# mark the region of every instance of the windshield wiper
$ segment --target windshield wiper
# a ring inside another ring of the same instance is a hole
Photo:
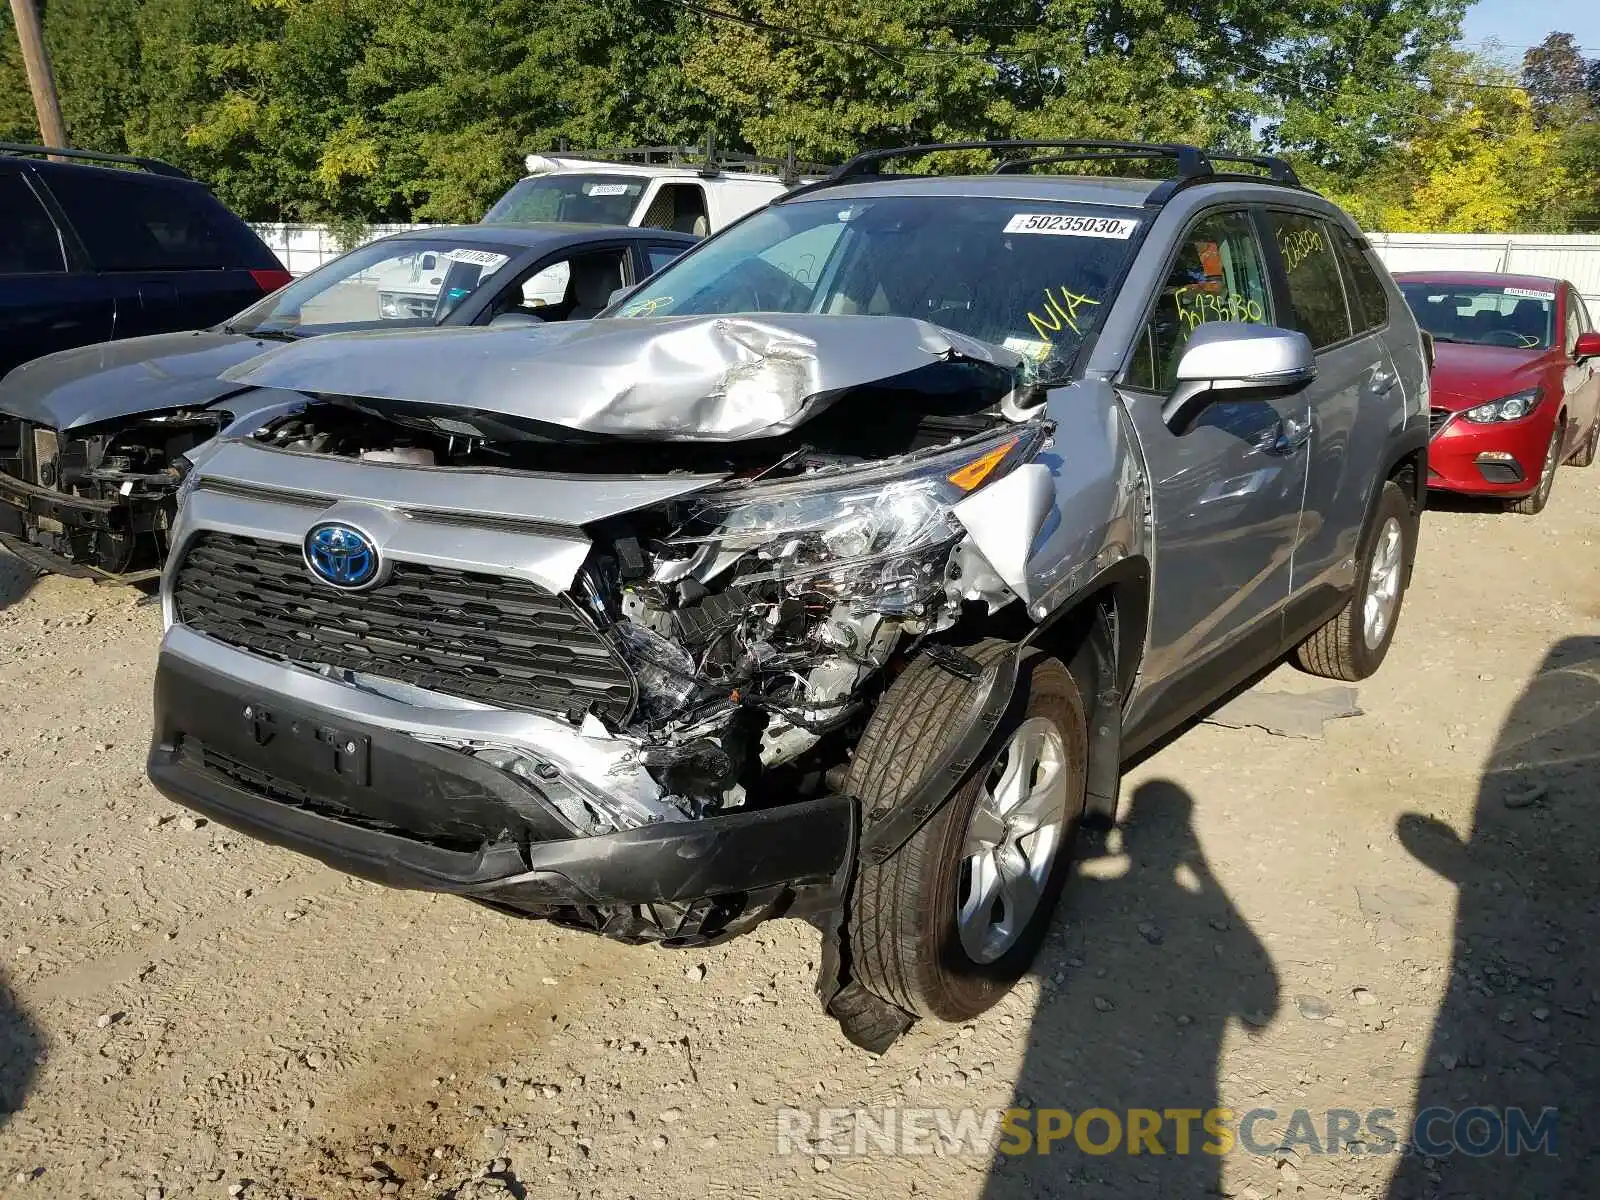
[[[299,340],[303,335],[287,329],[256,329],[245,335],[260,340],[274,340],[288,342]],[[236,333],[244,332],[225,326],[225,332]]]
[[[1466,340],[1438,334],[1431,334],[1435,342],[1446,342],[1456,344],[1475,344],[1466,341]]]

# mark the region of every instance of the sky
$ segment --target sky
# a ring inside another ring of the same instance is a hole
[[[1461,46],[1477,52],[1487,38],[1495,38],[1503,43],[1501,56],[1518,63],[1524,49],[1540,41],[1551,31],[1570,32],[1587,57],[1600,58],[1600,0],[1544,0],[1535,4],[1524,0],[1479,0],[1468,11],[1464,20]]]

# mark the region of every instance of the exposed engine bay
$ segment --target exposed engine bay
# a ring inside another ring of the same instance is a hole
[[[325,395],[255,430],[249,441],[283,451],[413,467],[476,468],[592,476],[684,473],[723,476],[722,483],[584,527],[592,547],[569,589],[570,598],[625,662],[637,685],[630,711],[550,714],[586,731],[628,740],[661,793],[654,819],[681,820],[750,804],[764,805],[825,791],[829,770],[842,764],[878,693],[915,646],[958,623],[969,603],[993,612],[1012,597],[952,511],[952,505],[1036,455],[1051,435],[1038,410],[1014,412],[989,373],[967,377],[962,363],[949,363],[946,386],[933,392],[883,385],[864,387],[792,433],[746,441],[652,443],[583,434],[467,409]],[[622,828],[629,816],[593,805],[566,816],[586,829]]]
[[[178,410],[63,433],[13,418],[0,418],[0,531],[70,563],[115,576],[158,569],[166,553],[176,491],[182,479],[181,456],[215,436],[228,417],[218,410]]]

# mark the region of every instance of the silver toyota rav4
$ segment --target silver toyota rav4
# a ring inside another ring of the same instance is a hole
[[[1115,816],[1120,765],[1287,655],[1313,673],[1354,681],[1375,671],[1390,646],[1411,567],[1426,484],[1428,353],[1409,309],[1352,221],[1273,159],[1234,159],[1185,146],[1056,142],[965,144],[1002,160],[994,175],[927,177],[881,172],[882,163],[931,148],[871,152],[729,227],[583,325],[340,334],[277,349],[235,370],[236,381],[262,390],[258,415],[195,455],[163,582],[165,617],[148,772],[164,794],[234,827],[382,883],[449,893],[629,941],[700,945],[781,915],[811,920],[823,935],[818,997],[858,1044],[881,1050],[917,1016],[964,1020],[989,1007],[1030,966],[1063,885],[1078,826]],[[1072,163],[1138,160],[1171,166],[1161,180],[1062,174]]]

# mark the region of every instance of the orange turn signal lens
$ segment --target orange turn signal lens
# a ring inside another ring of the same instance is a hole
[[[971,492],[980,486],[1006,459],[1022,439],[1015,437],[1000,446],[969,462],[947,476],[947,480],[965,492]]]

